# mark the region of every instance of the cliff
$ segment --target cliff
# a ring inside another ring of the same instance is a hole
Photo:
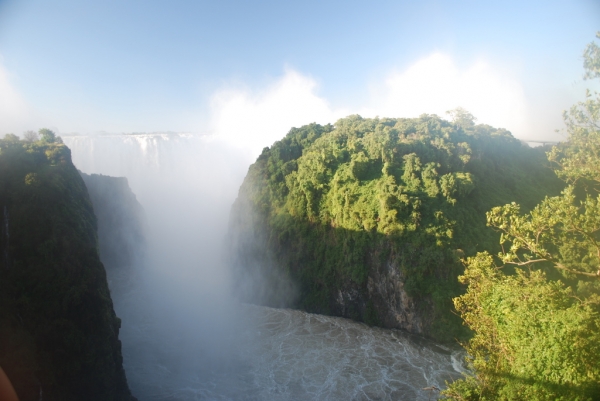
[[[120,322],[114,312],[104,268],[99,258],[97,236],[97,222],[84,182],[72,163],[69,149],[53,136],[46,135],[42,141],[30,142],[19,141],[16,136],[8,135],[0,143],[0,201],[2,229],[0,279],[0,364],[12,382],[21,400],[134,400],[130,393],[122,365],[121,346],[118,338]]]
[[[313,312],[342,316],[389,328],[397,328],[447,341],[465,334],[459,320],[452,312],[451,298],[463,292],[456,278],[463,270],[460,258],[487,249],[498,249],[498,235],[486,226],[485,214],[491,207],[515,201],[526,207],[532,207],[546,195],[558,193],[563,186],[547,166],[543,152],[523,145],[506,130],[476,124],[467,116],[453,122],[426,115],[415,119],[365,119],[355,115],[337,121],[335,126],[314,124],[291,130],[284,139],[265,149],[249,170],[231,212],[229,235],[230,261],[236,280],[236,292],[243,301],[278,306],[298,307]]]
[[[134,273],[134,266],[139,263],[145,246],[145,219],[144,210],[129,186],[127,178],[123,177],[114,177],[97,174],[88,175],[80,172],[90,197],[97,220],[98,232],[98,239],[100,258],[108,274],[109,286],[112,294],[119,294],[125,291],[133,285]]]

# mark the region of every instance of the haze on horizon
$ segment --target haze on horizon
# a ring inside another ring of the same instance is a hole
[[[377,2],[367,4],[335,1],[290,3],[225,1],[221,2],[101,2],[65,0],[4,0],[0,2],[0,134],[48,127],[60,133],[171,131],[212,133],[256,153],[280,138],[292,127],[314,122],[325,124],[354,113],[367,117],[414,117],[424,113],[441,115],[458,105],[470,111],[480,122],[509,129],[517,138],[558,140],[562,137],[554,131],[562,127],[561,111],[583,98],[589,83],[582,80],[582,50],[600,27],[600,4],[592,0],[562,1],[515,1],[483,4],[475,1]]]

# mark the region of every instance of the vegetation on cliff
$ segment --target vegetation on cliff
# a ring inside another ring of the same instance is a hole
[[[465,260],[466,271],[459,279],[468,286],[467,292],[454,300],[456,308],[475,335],[465,345],[473,375],[451,384],[445,393],[448,398],[461,400],[600,400],[600,94],[588,92],[586,101],[576,105],[564,114],[569,140],[553,148],[548,154],[557,174],[569,184],[560,196],[547,197],[529,213],[523,214],[516,203],[493,208],[487,215],[488,224],[501,233],[502,250],[495,258],[485,251]],[[584,53],[586,78],[600,78],[600,48],[592,42]]]
[[[132,400],[122,366],[121,347],[118,337],[120,321],[115,315],[107,284],[104,268],[99,258],[96,233],[97,223],[84,182],[71,162],[70,151],[52,131],[40,130],[41,139],[29,132],[24,142],[9,133],[0,142],[0,219],[2,223],[0,278],[0,364],[12,382],[21,400]]]
[[[235,254],[233,264],[239,274],[258,265],[271,264],[273,268],[265,275],[285,274],[296,284],[298,295],[292,305],[319,313],[343,315],[370,323],[395,327],[385,318],[386,302],[372,289],[373,273],[379,269],[396,268],[403,280],[403,289],[416,304],[425,321],[422,333],[445,340],[461,335],[460,320],[451,313],[451,299],[464,291],[456,279],[463,269],[458,258],[487,249],[498,249],[496,233],[485,225],[485,210],[516,200],[530,209],[547,194],[559,194],[562,185],[549,168],[542,151],[529,148],[516,139],[506,130],[475,123],[475,118],[463,109],[453,111],[453,121],[447,121],[432,114],[412,119],[375,118],[367,119],[354,115],[325,126],[313,124],[291,130],[284,139],[265,149],[249,170],[233,208],[231,221]],[[336,301],[344,291],[350,294],[351,304],[341,312]],[[239,289],[248,301],[276,303],[272,298],[258,299],[244,293],[241,285]]]

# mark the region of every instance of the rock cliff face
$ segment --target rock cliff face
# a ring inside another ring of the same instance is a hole
[[[144,210],[129,186],[127,178],[123,177],[113,177],[104,175],[80,173],[86,185],[98,223],[98,238],[100,258],[107,271],[109,282],[109,286],[113,295],[122,293],[132,286],[135,278],[133,272],[135,264],[140,263],[145,247],[145,219]]]
[[[275,306],[297,307],[313,312],[343,316],[390,328],[397,328],[447,341],[464,334],[460,321],[452,312],[452,298],[463,291],[456,278],[462,271],[461,257],[473,255],[478,251],[498,248],[498,235],[486,226],[485,213],[492,207],[516,201],[526,209],[533,206],[546,195],[558,193],[563,186],[546,165],[543,152],[524,146],[506,130],[475,124],[467,118],[453,124],[434,116],[423,116],[417,119],[365,119],[352,115],[329,126],[312,125],[292,129],[286,137],[265,150],[249,170],[231,212],[229,233],[230,263],[237,281],[236,293],[245,301]]]
[[[4,262],[0,268],[0,364],[15,387],[21,401],[38,400],[134,400],[129,390],[122,364],[121,345],[119,338],[120,319],[115,315],[107,283],[106,273],[98,255],[97,222],[84,182],[72,163],[69,149],[57,138],[28,143],[8,134],[0,143],[0,200],[2,231],[0,250]]]
[[[351,284],[345,288],[339,289],[333,310],[335,315],[354,317],[367,322],[389,328],[398,328],[417,334],[425,334],[427,328],[432,327],[433,314],[422,313],[424,308],[416,299],[408,294],[404,287],[405,279],[395,260],[391,259],[386,262],[375,264],[370,270],[365,289]]]

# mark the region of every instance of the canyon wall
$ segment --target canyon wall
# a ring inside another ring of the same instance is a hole
[[[104,268],[98,253],[97,220],[84,182],[72,163],[70,151],[59,138],[50,137],[43,141],[25,142],[8,135],[0,143],[0,200],[2,227],[1,251],[4,263],[0,268],[0,364],[12,382],[21,400],[133,400],[123,369],[119,333],[121,322],[114,311]]]

